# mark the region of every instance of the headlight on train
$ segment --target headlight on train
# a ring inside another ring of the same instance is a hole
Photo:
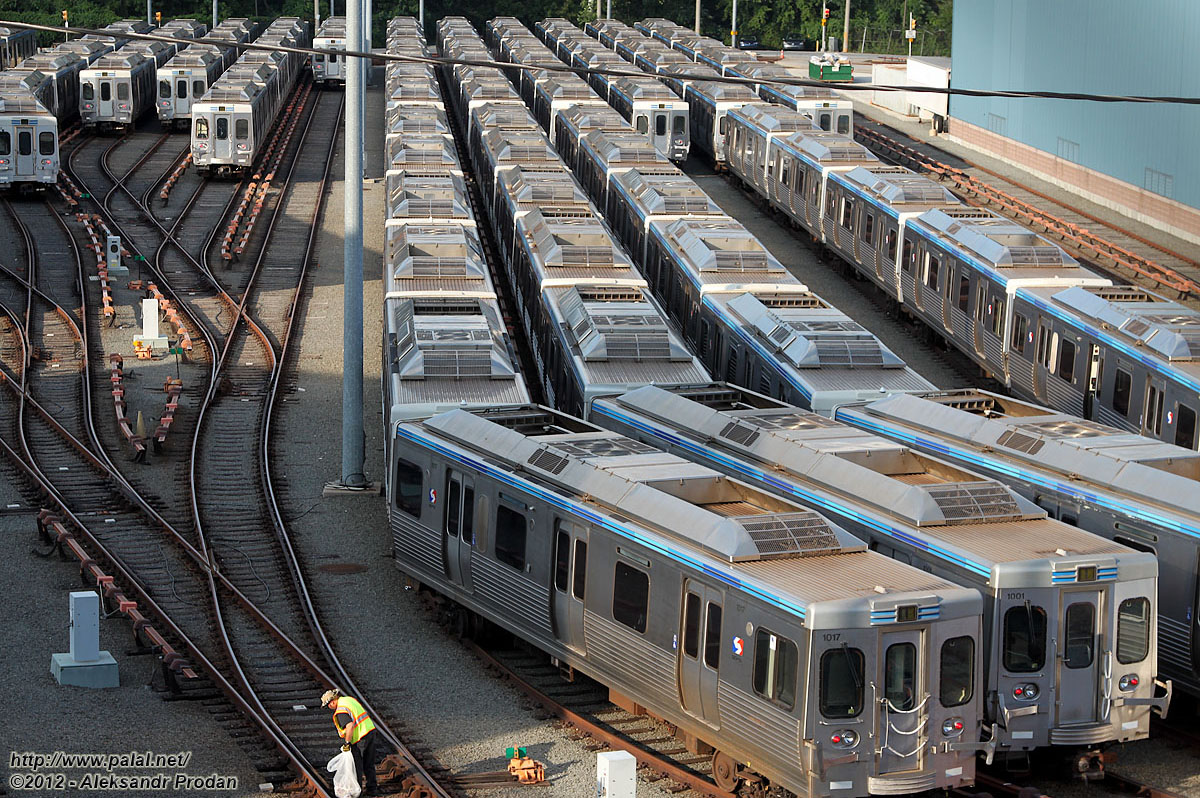
[[[858,741],[858,733],[852,730],[835,731],[830,738],[831,743],[836,747],[849,749],[855,747]]]
[[[120,103],[117,107],[121,110],[128,110],[130,106],[126,103]]]
[[[1019,700],[1032,700],[1037,698],[1040,692],[1038,686],[1032,683],[1026,683],[1028,684],[1018,685],[1013,688],[1013,697]]]
[[[84,109],[87,110],[92,110],[95,106],[91,103],[85,103],[84,105]]]
[[[1120,690],[1128,692],[1136,689],[1140,683],[1139,677],[1135,674],[1129,674],[1122,677],[1119,681],[1119,686]]]
[[[961,735],[964,730],[965,726],[963,719],[956,717],[952,717],[945,720],[942,725],[942,731],[943,735],[948,737]]]
[[[168,100],[162,100],[164,101],[160,101],[160,106],[165,107],[170,107],[170,101]]]
[[[245,151],[246,150],[248,145],[243,143],[239,143],[238,145],[237,143],[237,149],[241,151]]]

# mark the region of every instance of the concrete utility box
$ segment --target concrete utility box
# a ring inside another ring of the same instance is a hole
[[[597,754],[597,798],[634,798],[636,791],[636,758],[626,751],[611,751]]]
[[[107,268],[110,273],[119,273],[128,274],[128,269],[123,263],[121,257],[121,241],[120,236],[108,235],[106,245],[106,264]]]
[[[69,593],[70,615],[70,640],[68,653],[52,654],[51,671],[59,684],[93,688],[119,687],[119,677],[117,663],[110,653],[99,649],[99,620],[100,600],[98,595],[90,590]]]
[[[142,299],[142,333],[134,337],[134,346],[144,346],[159,352],[165,351],[168,345],[168,339],[160,333],[158,312],[159,311],[158,300],[152,297]]]

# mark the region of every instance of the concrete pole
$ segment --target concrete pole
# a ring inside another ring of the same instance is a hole
[[[845,0],[844,22],[843,39],[843,52],[848,54],[850,50],[849,38],[850,34],[850,0]]]
[[[612,19],[612,0],[607,0],[606,11],[606,19]]]
[[[152,0],[147,0],[146,4],[146,8],[147,20],[148,25],[153,25]]]
[[[365,50],[369,51],[371,49],[373,37],[373,0],[365,0],[365,6],[364,37],[366,44]]]
[[[218,0],[212,0],[212,10],[213,28],[216,28],[218,24]]]
[[[817,50],[823,52],[826,50],[827,40],[826,34],[827,26],[827,8],[826,4],[823,0],[822,4],[821,27],[821,41]]]
[[[700,0],[696,0],[695,7],[695,23],[694,28],[696,33],[700,35],[701,27],[701,7]]]
[[[314,4],[314,36],[320,25],[320,0],[313,0]]]
[[[601,16],[602,11],[601,0],[596,0],[596,17],[598,20]]]
[[[424,13],[424,0],[419,0],[418,9],[418,21],[423,36],[425,32]]]
[[[737,0],[733,0],[732,7],[731,30],[731,46],[737,48]]]
[[[364,139],[363,76],[362,58],[349,58],[346,67],[346,91],[344,182],[344,294],[342,432],[342,486],[365,486],[365,445],[363,419],[363,143]],[[363,41],[363,0],[347,0],[347,49],[361,50]]]

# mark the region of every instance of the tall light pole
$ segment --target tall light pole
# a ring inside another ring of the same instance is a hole
[[[607,0],[606,9],[606,19],[612,19],[612,0]]]
[[[364,126],[363,111],[363,65],[361,57],[349,57],[346,64],[344,162],[344,295],[342,433],[342,454],[341,487],[366,487],[363,413],[363,142]],[[347,49],[362,51],[364,42],[363,27],[364,0],[347,0]]]
[[[850,0],[845,0],[844,22],[843,39],[843,52],[848,54],[850,51],[849,35],[850,25]]]
[[[731,46],[737,48],[737,0],[733,0],[732,6],[731,27]]]
[[[218,24],[218,0],[212,0],[212,12],[213,28],[216,28]]]
[[[701,25],[701,11],[700,0],[696,0],[695,7],[695,32],[700,35]]]
[[[146,15],[148,25],[153,25],[152,0],[147,0],[146,5]]]
[[[827,35],[826,37],[828,15],[829,13],[826,4],[823,0],[822,4],[821,27],[821,40],[818,50],[824,52],[827,48]]]

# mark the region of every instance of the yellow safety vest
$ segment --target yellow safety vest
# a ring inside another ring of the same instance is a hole
[[[375,726],[363,707],[356,699],[341,695],[338,699],[338,706],[334,713],[335,728],[339,730],[339,735],[343,735],[345,726],[339,726],[337,719],[338,714],[344,713],[349,715],[351,719],[348,725],[353,726],[348,743],[352,744],[356,743],[369,732],[374,730]]]

